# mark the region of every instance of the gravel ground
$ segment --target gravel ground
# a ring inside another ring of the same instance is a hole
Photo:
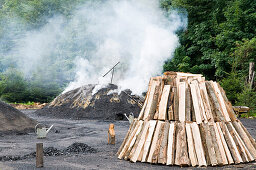
[[[75,143],[87,144],[91,148],[97,150],[94,152],[84,152],[65,154],[57,156],[44,156],[44,168],[40,169],[59,169],[63,170],[70,169],[126,169],[181,169],[180,167],[174,166],[157,165],[146,163],[132,163],[128,161],[118,159],[115,154],[116,153],[124,138],[129,127],[129,121],[108,121],[86,120],[77,120],[55,119],[44,117],[39,117],[35,115],[33,110],[26,110],[25,112],[29,117],[33,118],[39,122],[49,125],[54,124],[54,128],[49,133],[46,139],[37,139],[35,133],[30,133],[23,135],[12,135],[0,136],[0,157],[7,156],[23,156],[35,152],[35,146],[37,142],[43,142],[44,148],[48,148],[52,147],[60,151],[66,151],[69,146]],[[0,170],[21,169],[28,170],[35,169],[35,157],[29,157],[25,159],[14,161],[0,161]],[[116,141],[116,145],[107,145],[107,134],[109,123],[115,123]],[[241,119],[242,122],[255,139],[256,135],[256,120],[250,119]],[[223,169],[238,169],[242,168],[251,169],[256,169],[256,162],[236,165],[221,167]],[[220,167],[206,167],[210,169],[216,169]],[[190,168],[189,169],[207,169],[205,168]]]

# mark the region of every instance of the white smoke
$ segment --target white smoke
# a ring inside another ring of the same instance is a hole
[[[59,67],[64,67],[65,63],[71,60],[76,64],[74,81],[69,84],[65,90],[65,92],[86,84],[101,84],[94,89],[96,90],[110,82],[111,73],[104,78],[101,77],[120,60],[120,64],[116,67],[114,76],[113,83],[119,85],[119,89],[130,89],[136,94],[140,94],[145,91],[150,77],[161,74],[163,65],[166,60],[171,58],[175,49],[180,44],[175,31],[186,27],[186,17],[180,16],[175,10],[167,15],[159,6],[159,0],[109,0],[107,1],[90,1],[85,4],[74,12],[68,19],[61,16],[57,16],[49,20],[47,24],[39,30],[26,32],[23,37],[16,41],[18,45],[11,51],[12,56],[17,56],[18,60],[19,66],[25,74],[29,74],[31,71],[40,66],[42,71],[47,70],[49,64],[54,63]]]
[[[81,57],[79,62],[77,62],[77,69],[76,80],[70,84],[65,91],[67,91],[85,84],[92,83],[98,83],[102,84],[109,83],[111,74],[104,80],[97,82],[98,78],[110,69],[116,62],[120,61],[122,65],[118,65],[114,77],[114,83],[119,85],[120,89],[131,89],[133,93],[140,94],[146,90],[148,81],[151,76],[155,76],[161,73],[164,62],[171,57],[175,49],[178,45],[178,38],[174,31],[186,26],[186,20],[174,11],[167,17],[160,8],[157,0],[146,0],[140,1],[130,0],[118,1],[112,0],[100,5],[96,9],[86,5],[76,12],[74,18],[80,26],[82,18],[87,21],[87,24],[85,32],[90,36],[85,38],[85,39],[89,38],[92,43],[97,47],[92,51],[89,50],[90,56],[89,58],[85,58]],[[80,64],[85,62],[86,65]],[[89,74],[91,77],[87,77]]]

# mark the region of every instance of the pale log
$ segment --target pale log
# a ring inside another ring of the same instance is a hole
[[[175,87],[171,88],[173,89],[174,97],[174,103],[173,101],[174,105],[174,120],[178,121],[179,119],[179,112],[178,114],[179,108],[179,104],[178,97],[177,88]]]
[[[243,162],[243,161],[240,155],[236,145],[233,139],[226,126],[225,124],[226,123],[220,122],[220,126],[222,130],[226,141],[228,145],[230,150],[235,163],[238,163],[236,164]]]
[[[243,129],[238,122],[234,121],[236,122],[232,122],[232,123],[234,126],[237,132],[240,136],[243,141],[248,149],[250,153],[253,157],[255,160],[256,158],[256,150],[254,146],[252,144],[249,138],[246,133],[245,133]]]
[[[152,143],[150,149],[149,156],[148,154],[147,162],[150,162],[151,164],[153,156],[155,150],[157,146],[156,146],[157,144],[159,133],[163,123],[165,123],[161,121],[157,121],[157,123],[155,131],[153,137]]]
[[[170,90],[170,85],[165,85],[163,90],[162,95],[159,106],[159,114],[158,119],[161,120],[166,120],[167,116],[166,111],[167,113],[167,104],[169,96]]]
[[[176,125],[173,121],[172,123],[171,121],[169,131],[168,142],[167,157],[167,161],[166,165],[174,165],[175,155],[175,149],[176,137],[175,139],[176,134],[175,133],[176,129]]]
[[[157,141],[155,150],[152,157],[152,163],[157,163],[158,161],[160,150],[160,146],[163,139],[163,133],[164,129],[165,125],[164,127],[165,124],[166,123],[162,122],[159,132],[158,136],[158,140]]]
[[[191,116],[191,94],[189,85],[186,89],[186,93],[185,102],[186,100],[185,106],[186,104],[185,109],[185,113],[186,121],[192,121]]]
[[[150,144],[151,144],[154,131],[155,130],[156,122],[155,120],[150,120],[149,122],[149,126],[148,135],[147,135],[143,150],[143,154],[141,162],[145,162],[147,158],[149,152]]]
[[[160,150],[158,158],[158,163],[165,164],[166,164],[167,160],[167,149],[168,139],[168,135],[170,124],[168,121],[166,121],[164,126],[163,137],[163,138],[160,145]]]
[[[191,93],[193,104],[194,111],[197,124],[203,123],[202,122],[201,111],[200,111],[198,99],[197,95],[196,90],[195,84],[190,84],[191,92]]]
[[[215,93],[217,97],[220,104],[223,115],[225,119],[225,121],[231,121],[231,120],[227,111],[227,110],[224,99],[223,100],[223,96],[222,96],[220,91],[216,82],[211,82],[215,91]]]
[[[186,90],[186,86],[185,82],[180,82],[179,85],[178,95],[179,105],[179,121],[184,122],[186,119],[185,113],[186,113],[185,111],[186,107],[185,109],[186,103],[185,105]]]
[[[185,122],[180,122],[182,123],[178,123],[177,126],[176,147],[175,164],[178,165],[182,166],[186,166],[190,165],[190,161],[188,156],[187,141],[186,137]]]
[[[198,161],[196,155],[194,142],[193,138],[190,124],[192,123],[186,123],[186,130],[188,145],[189,156],[191,163],[192,166],[196,166],[198,165]]]
[[[233,164],[234,162],[233,158],[232,157],[231,153],[228,147],[228,143],[227,145],[225,138],[224,139],[224,135],[221,129],[220,124],[219,122],[216,122],[216,127],[218,130],[221,140],[223,147],[225,151],[226,157],[228,161],[229,164]]]
[[[120,153],[127,141],[135,126],[135,122],[138,120],[136,118],[134,119],[133,120],[125,137],[120,147],[119,148],[118,152],[117,153],[118,156]]]
[[[147,123],[146,121],[142,132],[140,138],[137,139],[138,143],[137,147],[135,148],[134,146],[135,150],[133,154],[132,154],[130,159],[132,162],[136,162],[138,158],[143,146],[145,142],[146,135],[149,127],[149,123],[147,120]]]
[[[199,166],[207,166],[207,165],[206,161],[203,147],[201,138],[199,128],[197,124],[197,122],[196,124],[195,122],[191,124],[192,134],[193,132],[193,137],[195,144],[196,147],[195,148],[196,153],[198,161]]]

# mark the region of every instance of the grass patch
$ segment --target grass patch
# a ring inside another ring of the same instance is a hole
[[[256,110],[252,110],[252,111],[247,112],[249,113],[244,113],[240,115],[240,117],[245,118],[252,118],[250,117],[255,118],[256,118]]]

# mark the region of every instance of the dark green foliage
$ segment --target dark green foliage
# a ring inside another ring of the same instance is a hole
[[[57,95],[61,92],[61,91],[60,87],[56,84],[48,82],[38,81],[31,81],[25,80],[22,74],[16,70],[14,69],[9,69],[4,73],[0,74],[0,95],[1,99],[10,102],[27,102],[31,101],[42,102],[49,102]]]
[[[246,81],[248,74],[249,61],[256,61],[256,1],[250,0],[216,0],[212,1],[204,0],[165,0],[163,6],[166,10],[170,10],[167,4],[171,4],[176,7],[186,9],[188,14],[188,25],[187,30],[179,34],[181,47],[177,48],[173,58],[165,63],[164,67],[164,71],[179,71],[203,74],[206,78],[220,81],[226,92],[228,97],[232,102],[234,104],[248,105],[250,104],[241,98],[247,98],[242,96],[248,95],[249,92],[246,89]],[[256,91],[251,89],[250,94],[254,93]],[[252,94],[251,99],[255,99],[254,98]]]

